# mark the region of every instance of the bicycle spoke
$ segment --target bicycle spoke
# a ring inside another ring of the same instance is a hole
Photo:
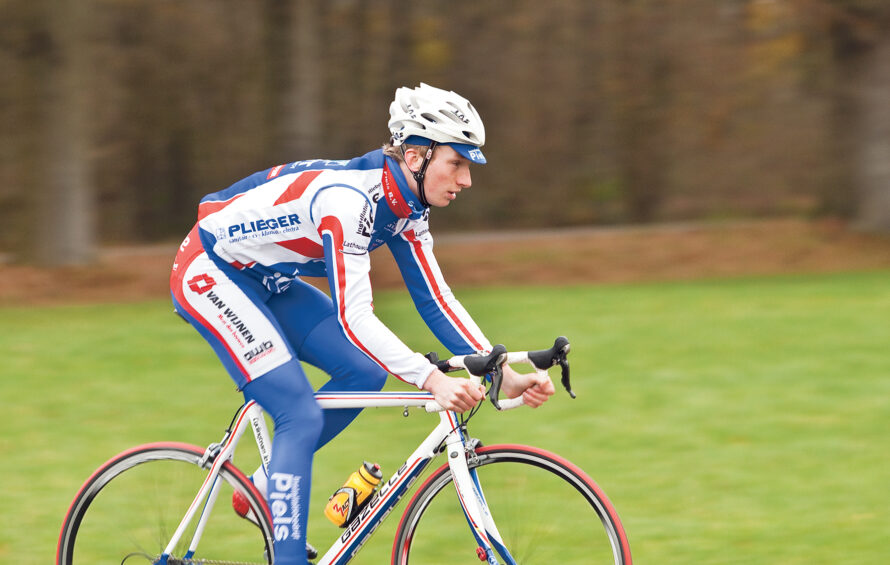
[[[537,458],[538,451],[531,448],[502,448],[480,456],[476,470],[488,506],[512,561],[505,555],[496,555],[500,562],[527,565],[556,562],[570,564],[629,564],[630,556],[620,523],[611,506],[595,485],[587,479],[573,475],[570,464]],[[418,493],[405,515],[399,529],[393,562],[401,564],[434,562],[462,562],[473,558],[478,545],[469,531],[448,472],[434,476]]]
[[[99,474],[97,480],[82,491],[72,507],[73,515],[68,518],[60,546],[59,562],[65,565],[90,565],[96,563],[117,563],[129,565],[157,563],[163,551],[204,480],[207,471],[196,465],[201,453],[199,449],[168,448],[129,455]],[[187,551],[196,523],[191,524],[167,560],[168,565],[216,564],[245,565],[268,564],[271,542],[261,529],[236,514],[229,503],[235,487],[243,492],[240,481],[247,481],[225,472],[222,477],[218,502],[208,515],[208,521],[196,554],[192,558]]]

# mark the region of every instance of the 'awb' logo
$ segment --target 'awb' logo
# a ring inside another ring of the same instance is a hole
[[[200,274],[188,281],[188,285],[191,290],[199,294],[203,294],[211,289],[216,283],[213,278],[206,274]]]
[[[244,359],[249,362],[251,362],[255,359],[257,359],[265,352],[269,351],[273,349],[273,345],[271,341],[265,341],[257,347],[243,354]]]

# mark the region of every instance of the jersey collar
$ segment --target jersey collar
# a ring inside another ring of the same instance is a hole
[[[426,209],[410,189],[397,161],[386,155],[383,173],[383,183],[384,197],[391,211],[399,218],[408,218],[414,220],[418,219],[422,216]]]

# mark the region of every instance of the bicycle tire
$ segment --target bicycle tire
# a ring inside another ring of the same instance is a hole
[[[617,565],[632,565],[632,559],[626,534],[614,507],[599,486],[579,468],[557,455],[537,448],[519,445],[498,445],[476,449],[476,457],[468,457],[468,466],[477,472],[484,496],[512,559],[499,555],[500,563],[613,563]],[[417,491],[405,511],[396,533],[391,564],[465,562],[473,557],[485,561],[485,556],[474,555],[478,547],[467,525],[454,489],[444,489],[453,479],[446,463],[434,472]],[[466,534],[449,529],[445,525],[457,522]]]
[[[64,519],[57,550],[57,565],[92,565],[98,563],[140,565],[157,561],[206,477],[207,469],[199,466],[204,450],[194,445],[166,442],[142,445],[123,452],[103,464],[84,484],[75,497]],[[260,493],[248,478],[228,461],[220,468],[221,486],[217,500],[195,556],[190,558],[185,555],[194,527],[194,520],[167,563],[173,565],[196,563],[219,564],[272,564],[273,530],[268,508]],[[237,515],[231,507],[231,496],[236,489],[243,494],[255,516],[259,516],[257,525]]]

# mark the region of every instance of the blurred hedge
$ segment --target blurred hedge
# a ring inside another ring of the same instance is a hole
[[[0,1],[0,121],[0,245],[25,249],[45,218],[39,197],[60,180],[52,174],[53,83],[48,80],[69,55],[72,40],[81,50],[84,121],[72,135],[85,141],[89,191],[102,241],[144,241],[180,238],[193,221],[197,199],[257,170],[288,161],[312,157],[346,158],[378,147],[386,138],[387,108],[395,87],[423,82],[458,91],[473,101],[486,121],[488,166],[474,170],[474,189],[433,221],[443,229],[512,228],[775,215],[850,214],[855,208],[847,156],[856,99],[842,88],[850,77],[842,70],[884,32],[888,8],[879,2],[724,0],[649,1],[588,0],[491,2],[367,1],[80,0],[67,45],[52,24],[55,2]]]

